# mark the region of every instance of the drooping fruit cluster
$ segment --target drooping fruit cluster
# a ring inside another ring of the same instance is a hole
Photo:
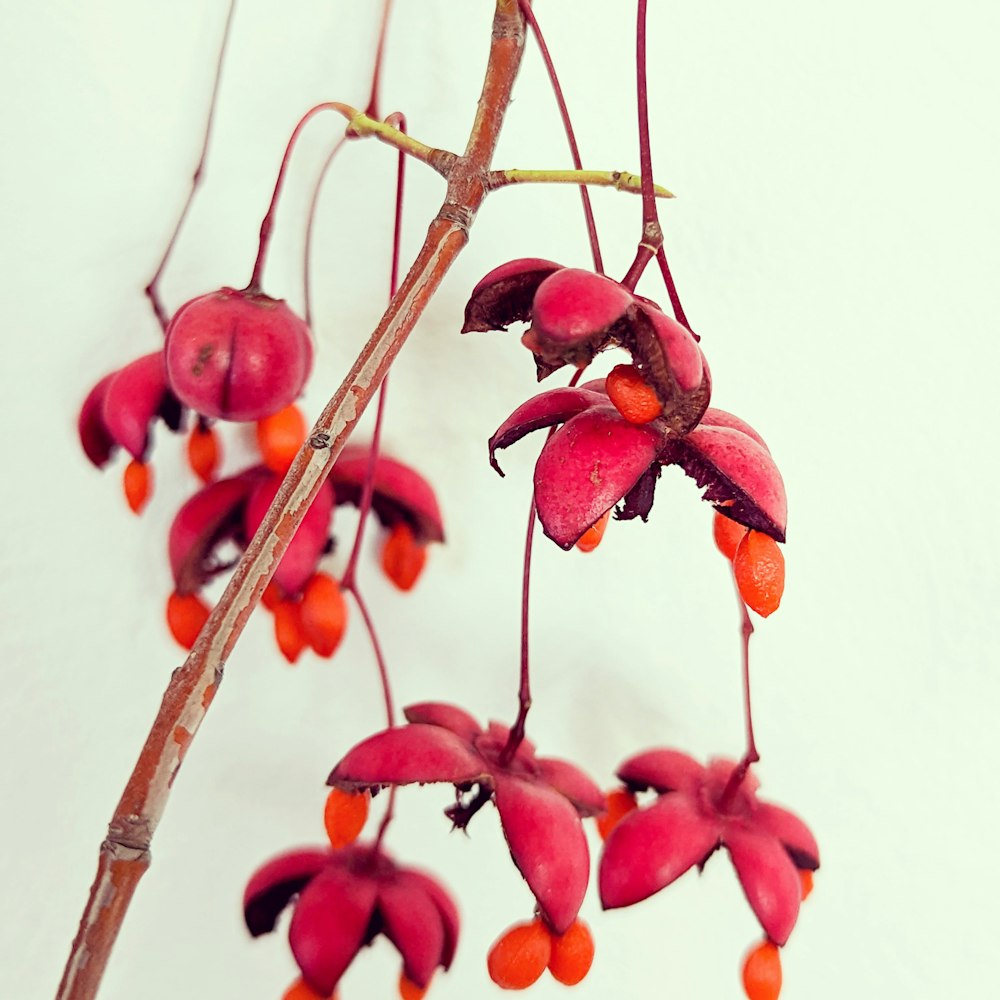
[[[509,990],[525,989],[534,984],[547,968],[557,981],[570,986],[578,984],[585,978],[591,967],[595,951],[592,935],[584,922],[577,920],[562,934],[554,934],[540,917],[530,922],[515,925],[502,934],[492,946],[488,954],[487,966],[490,977],[501,988]]]

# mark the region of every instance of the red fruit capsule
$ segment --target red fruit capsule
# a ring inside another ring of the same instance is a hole
[[[210,608],[195,594],[180,595],[173,592],[168,599],[166,613],[168,626],[173,637],[183,649],[190,650],[193,646],[210,613]]]
[[[139,514],[145,507],[151,495],[152,489],[152,473],[149,466],[136,460],[131,460],[123,472],[123,489],[128,506],[135,514]]]
[[[347,605],[339,583],[328,574],[317,572],[310,579],[304,588],[300,609],[300,627],[304,639],[318,655],[328,658],[336,651],[346,631],[347,617]]]
[[[187,445],[187,457],[189,466],[202,482],[207,485],[213,481],[219,464],[220,452],[217,434],[212,429],[199,420],[193,428],[188,438]]]
[[[623,418],[630,423],[641,425],[652,421],[662,414],[663,407],[654,390],[646,381],[635,366],[622,364],[615,367],[607,377],[605,384],[605,388],[609,398]]]
[[[733,561],[735,578],[741,596],[747,606],[763,617],[769,616],[779,607],[784,588],[785,578],[784,557],[778,544],[769,536],[761,532],[750,530],[739,544]]]
[[[489,952],[487,962],[489,974],[492,980],[503,989],[525,989],[537,981],[548,965],[552,955],[552,936],[543,921],[536,919],[531,922],[513,926],[494,943]]]
[[[306,645],[306,641],[301,628],[300,605],[295,601],[284,600],[278,603],[273,609],[275,628],[275,636],[280,652],[290,664],[294,664],[298,659]]]
[[[598,547],[604,536],[610,515],[610,511],[608,511],[596,522],[589,528],[584,533],[575,543],[578,550],[585,553],[591,552]]]
[[[307,430],[304,417],[296,405],[292,404],[283,409],[257,422],[256,435],[258,446],[261,453],[263,464],[276,473],[285,474],[306,437]]]
[[[363,828],[368,817],[370,796],[367,792],[351,793],[333,787],[327,798],[324,810],[324,825],[330,842],[334,849],[340,849],[355,841]]]
[[[595,948],[592,936],[587,925],[577,919],[563,935],[552,935],[550,959],[548,965],[549,970],[556,980],[568,986],[576,985],[586,977],[592,965],[595,952]]]
[[[737,548],[749,529],[719,512],[715,512],[713,523],[713,537],[716,545],[720,552],[730,561],[734,559]]]
[[[749,1000],[778,1000],[782,983],[782,974],[779,950],[771,941],[764,941],[749,952],[745,959],[742,971],[743,986]]]
[[[625,788],[611,790],[606,796],[606,811],[596,817],[597,827],[602,840],[606,840],[616,825],[627,815],[638,807],[635,796]]]
[[[416,540],[412,528],[406,522],[400,521],[393,528],[383,548],[381,561],[384,573],[400,590],[409,591],[414,586],[422,571],[427,559],[426,546]]]

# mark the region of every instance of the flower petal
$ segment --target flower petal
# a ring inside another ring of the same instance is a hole
[[[332,854],[328,849],[303,849],[283,854],[268,862],[256,871],[248,883],[244,895],[244,916],[250,934],[255,937],[273,930],[279,915],[293,896],[301,892],[304,886],[326,866]]]
[[[601,789],[581,770],[573,764],[563,760],[554,758],[540,758],[535,761],[542,779],[571,802],[581,816],[593,816],[604,812],[606,808],[605,796]]]
[[[562,265],[541,258],[522,258],[501,265],[490,272],[476,285],[466,306],[464,324],[461,333],[506,329],[511,323],[530,319],[532,301],[538,287],[548,276],[561,269]]]
[[[752,832],[730,825],[725,831],[724,842],[731,855],[734,866],[748,901],[768,937],[779,946],[785,944],[795,924],[799,909],[801,885],[795,865],[781,843],[771,835]]]
[[[652,788],[661,793],[677,791],[693,795],[705,780],[706,768],[689,755],[673,749],[652,749],[633,756],[621,764],[616,775],[629,787],[637,790]]]
[[[808,827],[798,816],[783,808],[767,803],[758,803],[751,820],[756,828],[777,838],[783,845],[797,868],[812,870],[819,868],[819,851],[817,842]]]
[[[417,987],[426,988],[435,969],[442,963],[445,935],[440,910],[419,881],[410,879],[407,872],[401,870],[391,882],[383,883],[379,891],[379,908],[384,924],[383,931],[398,949],[404,961],[404,973]]]
[[[787,516],[787,504],[783,482],[779,471],[765,446],[755,437],[738,428],[706,421],[684,437],[672,441],[661,457],[664,464],[676,463],[701,487],[708,487],[702,498],[713,503],[721,513],[739,523],[769,535],[779,542],[784,542]]]
[[[476,719],[459,707],[444,703],[423,702],[404,708],[404,715],[408,722],[440,726],[451,731],[461,738],[470,742],[482,732],[481,728]]]
[[[444,542],[443,521],[434,491],[428,481],[411,467],[381,453],[376,458],[372,507],[382,524],[388,528],[402,520],[410,525],[418,542]],[[370,463],[370,447],[347,446],[334,464],[329,477],[334,490],[337,506],[348,502],[359,506]]]
[[[498,429],[489,441],[490,463],[500,475],[504,475],[495,457],[495,451],[506,448],[534,430],[563,423],[594,405],[608,406],[607,395],[589,388],[574,388],[564,387],[537,394],[517,408]]]
[[[309,884],[301,894],[290,925],[289,940],[293,954],[307,984],[322,996],[327,996],[333,992],[340,978],[366,939],[376,900],[377,884],[373,880],[341,867],[328,867]]]
[[[149,446],[149,424],[160,414],[173,430],[180,426],[181,406],[168,388],[163,350],[138,358],[115,373],[108,384],[103,400],[102,410],[103,422],[110,436],[138,461],[143,461]]]
[[[671,883],[695,865],[703,863],[719,844],[721,825],[716,819],[704,816],[693,800],[682,792],[664,796],[648,807],[631,812],[616,825],[606,841],[599,869],[599,887],[602,906],[606,909],[627,906],[642,901]]]
[[[412,723],[404,726],[387,729],[365,740],[349,751],[328,777],[327,784],[349,790],[390,785],[443,782],[464,785],[491,780],[481,757],[461,738],[441,726]]]
[[[546,534],[565,550],[571,548],[584,532],[629,492],[656,459],[663,445],[664,431],[653,424],[639,426],[625,422],[613,406],[597,406],[580,413],[561,428],[547,441],[537,461],[534,476],[536,505],[540,521]]]
[[[535,897],[543,915],[556,933],[565,933],[576,918],[585,895],[589,877],[589,855],[586,839],[580,819],[571,803],[556,791],[528,780],[499,773],[496,778],[495,798],[503,830],[514,861]]]
[[[333,494],[325,484],[320,489],[292,538],[272,577],[285,595],[290,597],[298,594],[314,573],[327,545],[333,509]],[[283,482],[283,475],[270,474],[258,482],[247,501],[243,518],[245,535],[249,541],[258,529]]]

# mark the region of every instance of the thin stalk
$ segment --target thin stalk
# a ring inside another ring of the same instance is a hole
[[[202,179],[213,127],[222,75],[223,65],[235,12],[236,0],[231,0],[228,11],[218,55],[201,150],[200,156],[192,178],[188,194],[158,267],[144,290],[159,323],[165,334],[170,320],[159,295],[159,282],[164,272],[190,210],[197,190]]]
[[[90,1000],[96,996],[110,953],[138,883],[150,864],[150,845],[183,758],[205,716],[223,676],[225,663],[297,528],[360,417],[442,279],[468,241],[468,231],[487,192],[482,179],[492,160],[523,52],[524,26],[516,0],[497,0],[484,84],[465,153],[452,165],[444,204],[430,224],[423,246],[379,324],[293,462],[273,502],[185,662],[172,673],[158,713],[101,845],[97,872],[57,994],[57,1000]]]
[[[610,187],[622,192],[640,194],[642,189],[640,176],[624,171],[572,170],[546,170],[507,169],[490,171],[487,182],[491,190],[516,184],[534,183],[587,185],[591,186]],[[673,193],[659,185],[654,185],[654,193],[658,198],[674,198]]]
[[[379,98],[382,68],[388,27],[392,6],[392,0],[384,0],[375,56],[369,99],[365,113],[374,118],[379,118]]]
[[[574,165],[578,171],[582,170],[582,162],[569,112],[553,61],[529,0],[520,0],[521,12],[533,33],[548,74],[551,86],[559,109]],[[604,271],[597,230],[589,193],[586,187],[580,184],[580,193],[595,271],[603,275]]]

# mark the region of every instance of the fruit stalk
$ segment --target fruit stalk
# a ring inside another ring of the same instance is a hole
[[[57,1000],[91,1000],[96,996],[108,958],[139,880],[150,865],[150,841],[164,810],[174,778],[222,679],[225,662],[271,577],[283,553],[364,410],[451,264],[468,241],[468,230],[487,192],[484,180],[496,146],[523,51],[525,30],[517,0],[497,0],[485,79],[465,154],[452,164],[445,201],[432,222],[418,256],[378,326],[335,395],[327,405],[293,463],[275,499],[184,664],[172,673],[161,706],[100,847],[98,870],[56,996]]]

